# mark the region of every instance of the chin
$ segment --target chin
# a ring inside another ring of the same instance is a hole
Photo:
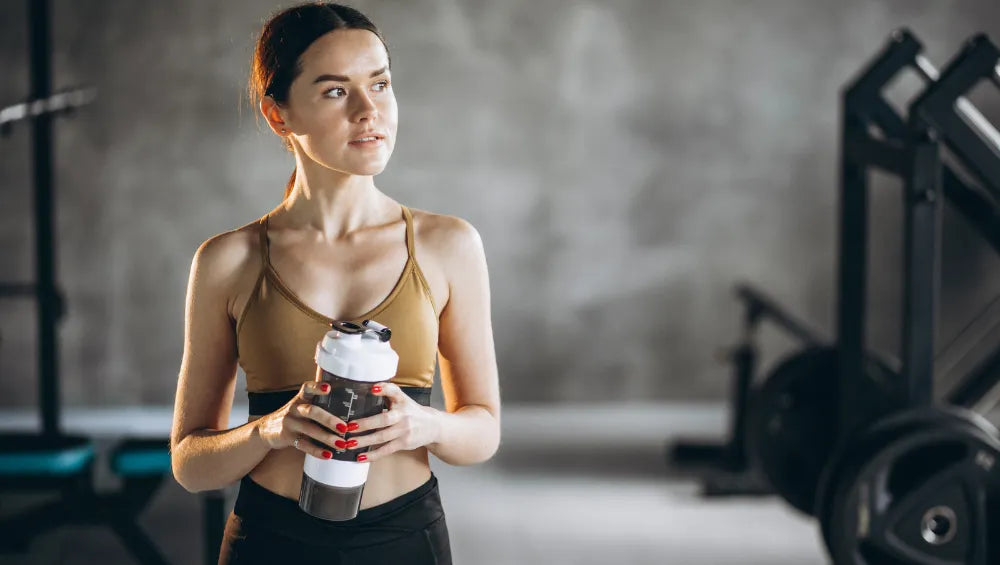
[[[373,164],[347,168],[350,174],[361,176],[374,176],[380,174],[386,167],[387,163],[373,163]]]
[[[351,175],[362,176],[373,176],[379,174],[386,168],[388,159],[375,159],[361,160],[353,159],[341,160],[333,159],[322,163],[328,168],[332,170]]]

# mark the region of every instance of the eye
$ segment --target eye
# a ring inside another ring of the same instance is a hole
[[[388,88],[389,84],[388,80],[385,80],[375,83],[376,91],[380,92],[385,90]]]
[[[325,96],[333,92],[337,93],[336,97],[335,95],[330,98],[340,98],[346,95],[346,90],[341,87],[336,87],[331,89],[324,92]]]

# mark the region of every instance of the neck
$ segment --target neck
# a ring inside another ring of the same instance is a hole
[[[298,160],[295,179],[291,193],[272,215],[281,217],[281,223],[286,227],[295,229],[314,230],[325,240],[333,240],[365,227],[386,222],[387,213],[396,205],[375,187],[373,177],[353,175],[329,169],[310,161],[308,165]]]

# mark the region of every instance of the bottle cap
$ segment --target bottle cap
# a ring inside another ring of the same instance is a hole
[[[395,375],[398,364],[398,355],[390,346],[388,336],[392,334],[389,328],[366,319],[364,327],[348,322],[333,322],[331,331],[327,332],[317,345],[315,359],[318,366],[324,370],[345,379],[366,382],[377,382],[390,379]],[[369,321],[374,325],[368,327]]]

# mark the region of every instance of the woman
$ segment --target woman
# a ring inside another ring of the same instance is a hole
[[[451,563],[448,533],[435,477],[429,469],[428,451],[449,464],[469,465],[489,460],[499,445],[499,388],[491,326],[487,269],[481,240],[473,227],[462,219],[409,209],[377,190],[372,178],[385,168],[395,142],[397,115],[385,42],[373,23],[358,11],[332,3],[310,3],[289,8],[273,16],[264,26],[255,49],[250,80],[250,93],[268,124],[294,154],[296,166],[281,204],[258,221],[207,240],[193,258],[186,305],[185,345],[176,398],[171,444],[174,476],[190,492],[222,488],[240,479],[240,492],[227,524],[219,563]],[[321,410],[310,410],[310,397],[327,392],[315,378],[314,348],[333,320],[358,322],[371,318],[393,329],[391,344],[400,356],[397,376],[379,387],[390,408],[379,415],[346,423]],[[297,505],[305,452],[321,458],[331,456],[311,440],[347,449],[372,446],[365,459],[371,464],[357,519],[330,523],[302,512]],[[246,372],[251,417],[246,425],[225,430],[232,402],[237,362]],[[427,401],[438,359],[446,411],[431,409]]]

